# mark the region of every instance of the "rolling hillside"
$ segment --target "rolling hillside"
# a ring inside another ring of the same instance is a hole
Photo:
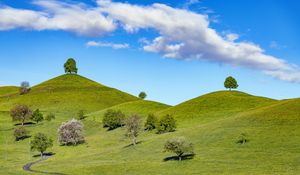
[[[13,86],[3,86],[1,87],[0,85],[0,97],[6,97],[8,96],[17,94],[19,91],[19,87]]]
[[[32,87],[30,93],[24,95],[20,95],[16,94],[10,97],[9,99],[4,97],[0,98],[0,111],[6,111],[16,104],[26,104],[33,108],[39,108],[43,111],[70,112],[76,112],[80,110],[84,110],[87,112],[97,111],[102,109],[126,102],[138,100],[138,98],[126,93],[120,91],[116,89],[110,88],[88,79],[83,77],[79,75],[70,74],[66,74],[52,79],[48,81],[42,83],[36,86]],[[1,92],[2,95],[5,92]]]
[[[244,111],[262,106],[268,105],[277,101],[275,100],[263,97],[254,96],[247,94],[243,92],[235,91],[219,91],[210,93],[190,100],[157,113],[160,115],[171,114],[178,120],[196,120],[199,122],[204,122],[211,121],[215,120],[219,118],[223,118],[227,116],[231,116],[239,112],[243,112]]]

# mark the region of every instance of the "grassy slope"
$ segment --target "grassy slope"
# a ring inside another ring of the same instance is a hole
[[[179,127],[176,132],[159,135],[149,132],[142,133],[138,140],[143,142],[136,147],[124,147],[131,142],[124,137],[124,128],[108,131],[101,127],[101,123],[90,118],[84,122],[87,143],[74,147],[62,147],[55,143],[54,147],[49,150],[55,152],[55,156],[44,162],[33,167],[40,170],[62,172],[69,174],[162,174],[166,175],[171,174],[300,174],[300,151],[298,147],[300,140],[299,136],[300,130],[300,99],[277,101],[252,96],[239,92],[217,92],[198,98],[186,103],[165,110],[161,114],[173,111],[179,123]],[[1,140],[0,153],[0,174],[30,174],[23,171],[21,166],[38,158],[32,158],[33,153],[28,150],[28,143],[29,139],[18,142],[13,141],[12,134],[12,126],[8,114],[0,113]],[[179,162],[173,161],[163,162],[162,159],[173,154],[161,152],[166,139],[176,136],[185,136],[194,143],[196,156],[193,160]],[[56,130],[60,123],[68,118],[64,114],[51,123],[44,122],[36,126],[27,126],[33,134],[39,131],[48,133],[52,138],[56,138]],[[235,143],[237,136],[242,132],[247,134],[250,141],[244,145],[239,145]],[[146,101],[137,101],[117,106],[127,106],[127,104],[135,110],[132,104],[150,103]],[[202,112],[198,108],[204,109],[204,107],[211,109]],[[190,114],[184,118],[185,113]],[[174,109],[178,108],[178,114]],[[233,101],[227,99],[235,99]]]
[[[66,74],[68,75],[63,75],[50,80],[33,87],[32,88],[29,94],[23,95],[17,95],[13,96],[9,99],[5,98],[0,98],[0,110],[4,111],[8,111],[13,105],[18,104],[26,104],[34,108],[39,108],[44,111],[46,110],[49,111],[64,112],[73,113],[79,110],[85,110],[88,112],[96,111],[112,106],[122,103],[130,101],[138,100],[138,98],[128,94],[112,88],[107,87],[98,83],[78,75],[70,75]]]
[[[8,97],[6,96],[17,94],[19,91],[19,87],[13,86],[3,86],[1,87],[0,88],[0,97]]]
[[[242,92],[236,91],[218,91],[201,96],[185,102],[173,107],[167,109],[158,113],[159,115],[172,114],[177,120],[182,121],[187,121],[188,124],[190,120],[195,120],[199,123],[203,123],[216,120],[216,119],[234,115],[239,112],[270,104],[276,102],[275,100],[263,97],[259,97],[250,95]]]
[[[163,110],[164,110],[170,107],[169,105],[164,104],[156,102],[144,100],[137,100],[139,101],[135,101],[124,103],[108,108],[90,114],[89,117],[90,119],[94,119],[98,121],[101,121],[103,116],[108,109],[120,110],[128,116],[128,115],[133,114],[138,114],[142,116],[142,117],[146,117],[148,114],[157,112]]]

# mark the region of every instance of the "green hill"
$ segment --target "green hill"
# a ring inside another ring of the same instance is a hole
[[[158,113],[161,115],[168,114],[172,114],[176,119],[181,120],[196,120],[200,122],[212,121],[218,118],[223,118],[227,116],[231,116],[239,112],[274,103],[276,100],[271,99],[263,97],[254,96],[249,94],[237,91],[218,91],[201,96],[172,107]]]
[[[127,115],[134,114],[138,114],[144,117],[146,117],[148,114],[153,113],[164,110],[170,107],[169,105],[164,104],[156,102],[145,100],[137,100],[139,101],[135,101],[124,103],[101,110],[90,114],[89,116],[90,120],[91,118],[95,119],[94,118],[98,121],[101,121],[102,118],[105,113],[108,109],[119,110],[120,110]]]
[[[6,98],[0,98],[0,110],[5,111],[9,110],[13,105],[18,104],[26,104],[33,108],[39,108],[44,111],[47,110],[59,112],[76,112],[80,110],[84,110],[88,112],[96,111],[112,106],[122,103],[130,101],[138,100],[138,98],[126,93],[120,91],[116,89],[110,88],[88,79],[83,77],[79,75],[70,74],[66,74],[42,83],[31,88],[31,90],[28,94],[24,95],[15,94],[8,99]]]
[[[8,96],[17,94],[19,91],[19,87],[13,86],[3,86],[1,87],[0,88],[0,97],[8,97]]]

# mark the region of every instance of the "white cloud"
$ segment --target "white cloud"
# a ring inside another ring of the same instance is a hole
[[[104,16],[103,14],[99,12],[97,8],[88,7],[81,4],[69,4],[63,3],[56,1],[38,0],[33,3],[42,8],[42,11],[38,11],[22,9],[17,9],[9,7],[0,7],[0,30],[6,30],[18,28],[22,28],[36,30],[62,30],[76,33],[80,35],[91,36],[98,36],[114,31],[116,27],[116,25],[112,19]]]
[[[129,44],[125,43],[121,44],[115,43],[99,42],[94,41],[90,41],[86,43],[86,46],[89,47],[110,47],[114,49],[125,49],[130,47]]]
[[[152,5],[145,6],[126,3],[113,2],[109,0],[97,0],[98,7],[91,7],[81,3],[77,4],[65,3],[53,0],[38,0],[33,3],[40,7],[40,11],[33,10],[17,9],[9,7],[0,7],[0,30],[8,30],[18,28],[22,28],[36,30],[62,30],[76,33],[80,35],[91,36],[100,36],[114,31],[117,27],[121,27],[132,35],[140,30],[145,29],[153,29],[157,31],[158,35],[150,41],[144,42],[143,49],[148,52],[158,53],[168,58],[185,60],[190,59],[205,60],[220,63],[257,69],[278,79],[295,82],[300,82],[300,68],[287,62],[280,58],[266,54],[264,50],[256,44],[250,42],[242,41],[237,34],[229,33],[225,37],[209,26],[211,21],[207,14],[200,14],[184,9],[173,8],[163,4],[156,3]],[[128,48],[129,44],[118,44],[91,41],[87,43],[87,47],[111,47],[116,49],[123,48]],[[198,2],[191,0],[192,3]]]

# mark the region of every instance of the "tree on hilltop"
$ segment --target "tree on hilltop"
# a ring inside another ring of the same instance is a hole
[[[237,89],[239,85],[238,84],[236,80],[236,79],[231,76],[230,76],[228,77],[227,77],[224,83],[224,87],[230,90],[231,92],[231,89]]]
[[[78,70],[76,65],[76,61],[72,58],[69,58],[64,65],[65,74],[66,73],[73,74],[71,73],[77,74]]]

